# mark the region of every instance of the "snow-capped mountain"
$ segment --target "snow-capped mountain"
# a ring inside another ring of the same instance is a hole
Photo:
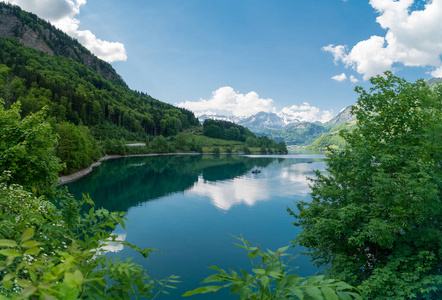
[[[261,131],[267,129],[281,129],[286,127],[287,125],[281,117],[274,113],[260,112],[256,114],[249,117],[244,118],[236,122],[239,123],[238,124],[248,128],[252,131]]]
[[[282,129],[298,125],[301,121],[293,117],[293,116],[282,113],[274,113],[260,112],[254,115],[243,117],[233,116],[229,116],[214,114],[206,114],[198,116],[199,121],[203,123],[205,119],[212,119],[228,121],[241,125],[247,128],[252,131],[262,131],[266,129]]]

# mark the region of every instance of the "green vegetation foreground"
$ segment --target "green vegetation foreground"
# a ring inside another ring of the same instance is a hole
[[[296,219],[295,225],[302,226],[303,230],[293,243],[305,247],[317,265],[326,268],[328,276],[343,280],[358,287],[367,299],[439,299],[442,288],[442,122],[441,114],[442,85],[431,90],[423,80],[410,84],[388,72],[371,80],[373,87],[368,92],[361,88],[355,89],[360,95],[357,105],[351,109],[357,118],[356,128],[351,132],[340,133],[347,143],[343,150],[331,150],[327,156],[327,174],[316,173],[312,188],[312,202],[300,202],[297,206],[299,211],[289,211]]]

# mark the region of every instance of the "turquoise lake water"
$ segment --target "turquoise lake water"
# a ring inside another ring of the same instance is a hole
[[[186,291],[196,289],[204,278],[215,273],[207,267],[214,265],[224,269],[240,267],[250,271],[251,267],[246,251],[234,245],[237,241],[230,235],[243,235],[246,240],[272,250],[285,246],[301,231],[290,223],[295,220],[287,213],[287,206],[294,210],[296,201],[310,199],[308,177],[314,177],[314,170],[325,171],[324,155],[314,154],[297,154],[293,155],[271,156],[179,155],[123,158],[105,161],[90,174],[67,185],[71,193],[80,198],[82,193],[89,194],[97,206],[113,211],[127,211],[128,222],[124,231],[120,226],[115,231],[121,238],[141,247],[159,249],[162,253],[152,253],[147,261],[135,251],[117,246],[109,247],[108,255],[119,256],[123,259],[134,256],[133,261],[143,265],[151,277],[159,279],[172,274],[180,276],[182,283],[177,284],[178,290],[169,290],[172,295],[163,295],[157,299],[178,299]],[[290,263],[299,269],[294,272],[301,276],[313,275],[319,270],[311,264],[309,256],[300,255]],[[217,293],[193,296],[186,299],[237,299],[227,291]],[[262,170],[259,174],[251,173],[256,169]],[[290,254],[297,254],[296,249],[291,249]]]

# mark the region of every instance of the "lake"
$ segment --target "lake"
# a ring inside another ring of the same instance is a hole
[[[121,238],[141,247],[158,249],[162,253],[152,253],[147,261],[135,251],[121,247],[109,247],[108,255],[119,256],[123,259],[134,257],[133,261],[143,265],[151,277],[159,279],[174,274],[182,277],[177,290],[169,290],[172,295],[163,295],[157,299],[177,299],[186,291],[196,289],[204,278],[213,273],[208,267],[214,265],[224,269],[232,268],[236,270],[240,267],[250,271],[251,267],[246,251],[233,244],[237,242],[231,235],[239,236],[266,249],[274,250],[287,245],[301,230],[291,224],[294,220],[287,212],[287,206],[294,210],[296,201],[309,199],[309,182],[306,177],[314,177],[313,169],[325,171],[324,155],[314,154],[296,154],[292,155],[251,155],[247,156],[227,155],[175,155],[123,158],[105,161],[90,174],[67,185],[71,193],[80,198],[82,193],[89,194],[97,206],[113,211],[127,211],[128,222],[124,231],[120,226],[115,231]],[[313,275],[319,270],[311,264],[309,256],[300,255],[290,263],[298,268],[295,273],[301,276]],[[211,294],[193,296],[188,299],[237,299],[226,290]],[[262,170],[259,174],[251,173],[254,169]],[[291,249],[290,254],[297,254],[296,250]]]

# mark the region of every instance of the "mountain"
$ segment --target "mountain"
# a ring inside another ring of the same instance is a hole
[[[246,117],[233,117],[217,115],[218,114],[205,115],[198,117],[200,121],[207,119],[213,119],[233,122],[243,126],[254,132],[257,136],[266,136],[278,142],[283,141],[288,145],[306,146],[330,131],[330,130],[339,125],[351,123],[356,118],[350,114],[351,105],[343,110],[329,121],[323,124],[318,121],[313,123],[309,122],[302,122],[291,115],[282,113],[274,113],[260,112],[254,115]]]
[[[205,114],[198,116],[198,119],[201,125],[202,124],[203,124],[206,119],[218,120],[223,121],[227,121],[235,123],[234,119],[235,120],[237,120],[242,119],[233,116],[229,116],[214,114]]]
[[[22,117],[45,109],[46,118],[59,137],[59,146],[56,154],[66,165],[65,172],[71,172],[85,167],[103,154],[103,148],[98,146],[98,141],[125,144],[124,139],[129,140],[145,141],[159,135],[172,136],[193,126],[199,126],[198,120],[192,112],[160,101],[144,93],[131,90],[111,66],[93,55],[78,42],[35,15],[24,11],[18,7],[0,2],[0,100],[0,106],[9,109],[15,102],[20,102],[20,112]]]
[[[239,123],[238,124],[248,128],[252,131],[256,132],[261,131],[268,129],[280,129],[285,128],[287,124],[283,120],[281,117],[274,113],[260,112],[256,114],[249,117],[244,118],[236,122]]]
[[[436,86],[437,84],[441,84],[442,82],[442,78],[434,78],[430,79],[427,79],[426,81],[428,85],[432,88]]]
[[[7,108],[18,99],[21,103],[23,115],[39,110],[46,105],[54,124],[67,121],[76,125],[81,124],[90,127],[95,135],[100,138],[125,138],[144,140],[148,136],[165,135],[174,135],[186,128],[199,124],[194,114],[185,109],[178,108],[153,98],[146,94],[130,90],[111,65],[96,57],[78,42],[35,15],[24,11],[16,6],[0,3],[0,98],[4,99]]]
[[[283,128],[272,128],[269,126],[263,129],[254,131],[258,135],[265,135],[277,141],[283,141],[288,145],[307,146],[322,137],[322,140],[317,142],[317,148],[325,148],[319,146],[329,143],[337,143],[342,144],[342,142],[335,131],[338,131],[344,127],[341,126],[352,126],[355,121],[355,117],[350,113],[351,109],[351,105],[343,110],[329,121],[323,124],[319,122],[312,123],[310,122],[301,122],[295,119],[290,123],[287,122],[288,118],[284,119],[288,115],[282,115],[278,116],[281,120],[285,120]],[[255,128],[260,128],[255,125]]]
[[[327,131],[323,126],[308,122],[303,122],[293,126],[278,130],[267,129],[260,132],[256,132],[256,135],[261,136],[265,135],[277,142],[284,141],[287,145],[306,146],[311,143],[325,132]]]
[[[33,14],[24,11],[19,7],[0,3],[0,38],[16,38],[21,45],[37,50],[42,51],[47,54],[51,55],[59,55],[70,58],[77,62],[89,67],[96,71],[101,75],[111,79],[119,80],[123,84],[124,82],[111,65],[94,56],[92,53],[79,43],[46,21]]]
[[[258,112],[257,114],[250,116],[244,116],[240,117],[236,116],[227,116],[215,114],[206,114],[198,116],[198,118],[201,124],[207,119],[212,119],[216,120],[229,121],[248,128],[250,130],[256,132],[260,132],[269,129],[283,129],[288,127],[295,126],[302,122],[292,116],[282,113],[278,113]]]
[[[330,130],[334,127],[345,122],[348,123],[349,123],[357,118],[351,114],[351,110],[352,106],[349,106],[344,109],[337,115],[327,122],[322,125],[327,129]]]

